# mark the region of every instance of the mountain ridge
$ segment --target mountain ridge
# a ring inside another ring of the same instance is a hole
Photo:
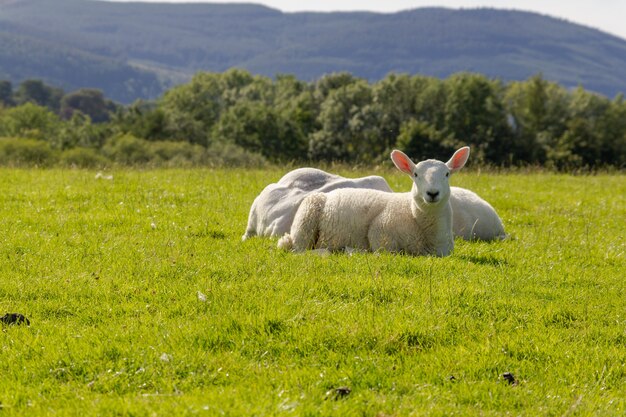
[[[252,3],[228,4],[206,3],[171,4],[163,3],[118,3],[93,0],[57,0],[52,4],[43,0],[0,0],[0,43],[5,51],[0,51],[0,78],[9,78],[14,84],[25,78],[40,78],[68,90],[83,87],[101,88],[110,98],[126,103],[139,98],[155,98],[172,85],[184,81],[197,71],[222,71],[236,66],[261,75],[292,74],[309,82],[331,72],[346,71],[374,82],[392,72],[429,75],[442,78],[459,71],[477,72],[505,81],[522,80],[538,73],[569,88],[579,85],[610,97],[626,92],[626,81],[621,75],[626,65],[626,40],[591,27],[575,24],[567,20],[525,11],[484,8],[471,9],[421,8],[391,13],[361,12],[285,12]],[[63,55],[68,57],[64,75]],[[48,48],[37,47],[43,41]],[[21,42],[26,48],[14,46]]]

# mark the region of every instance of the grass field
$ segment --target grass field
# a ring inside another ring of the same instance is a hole
[[[21,312],[31,320],[31,326],[3,326],[0,335],[0,416],[93,416],[214,415],[382,416],[434,415],[615,416],[626,415],[626,179],[623,175],[573,176],[549,174],[487,174],[469,171],[456,174],[451,183],[477,191],[497,208],[512,238],[499,243],[456,242],[455,252],[447,258],[415,257],[387,254],[294,254],[277,251],[274,240],[257,238],[241,243],[250,204],[263,187],[285,173],[280,170],[114,170],[112,180],[96,179],[92,171],[0,169],[0,313]],[[408,190],[409,180],[391,171],[383,173],[396,191]],[[366,173],[343,171],[349,177]],[[501,376],[511,372],[514,383]]]

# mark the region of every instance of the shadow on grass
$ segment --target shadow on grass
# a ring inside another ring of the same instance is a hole
[[[504,259],[498,258],[492,255],[475,256],[473,255],[461,255],[458,257],[472,263],[482,265],[495,266],[500,267],[509,265],[508,261]]]
[[[206,229],[208,230],[203,230],[189,233],[189,237],[194,238],[208,238],[217,240],[221,240],[226,238],[227,236],[224,232],[217,230],[212,230]]]

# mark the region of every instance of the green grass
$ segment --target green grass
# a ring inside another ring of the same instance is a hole
[[[433,415],[613,416],[626,414],[626,182],[623,175],[573,176],[546,174],[499,174],[459,173],[451,182],[473,189],[497,207],[512,238],[499,243],[456,242],[455,252],[447,258],[415,257],[388,254],[318,255],[285,253],[276,249],[274,240],[257,238],[241,243],[250,204],[263,187],[283,175],[281,170],[193,170],[115,171],[113,180],[97,179],[92,171],[0,169],[0,313],[19,312],[31,319],[31,326],[3,326],[0,335],[0,414],[8,416],[101,415],[138,416],[167,415],[279,415],[388,416]],[[408,190],[408,180],[400,174],[384,173],[395,190]],[[501,375],[510,371],[519,383],[511,386]],[[349,395],[337,394],[339,387],[349,387]],[[341,172],[354,177],[366,172]]]

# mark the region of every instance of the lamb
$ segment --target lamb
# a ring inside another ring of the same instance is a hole
[[[329,192],[336,189],[345,188],[364,188],[392,192],[385,179],[379,176],[373,176],[351,179],[336,175],[314,168],[299,168],[288,173],[276,183],[269,184],[255,199],[250,209],[247,227],[242,239],[244,241],[253,236],[281,236],[290,230],[296,212],[303,199],[314,192]]]
[[[350,248],[362,250],[400,252],[416,255],[448,256],[452,251],[455,243],[452,228],[452,210],[449,200],[450,196],[449,175],[460,170],[468,160],[470,149],[465,146],[455,152],[447,163],[431,159],[414,164],[402,151],[394,150],[391,154],[391,159],[400,171],[410,176],[413,180],[412,191],[405,193],[393,193],[368,189],[340,189],[325,193],[313,193],[304,199],[297,211],[291,229],[278,242],[278,247],[286,250],[303,251],[307,249],[327,249],[334,251]]]

